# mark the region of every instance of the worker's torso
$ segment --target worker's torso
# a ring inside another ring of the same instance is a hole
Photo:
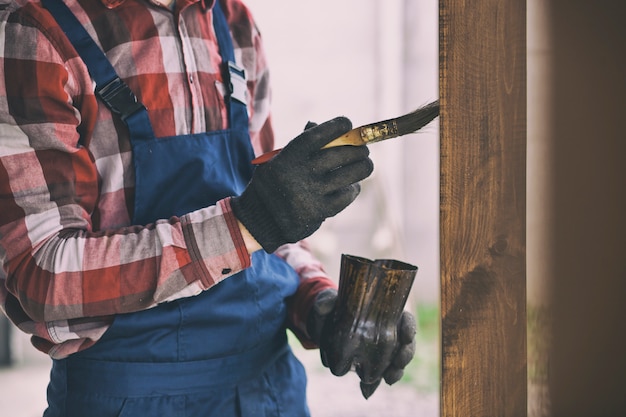
[[[54,400],[67,395],[67,401],[52,403],[47,415],[53,416],[60,412],[56,407],[70,407],[62,413],[82,412],[98,397],[107,398],[98,408],[116,410],[123,403],[129,413],[137,408],[150,415],[149,409],[153,407],[155,415],[169,415],[166,409],[179,410],[180,415],[254,415],[267,416],[282,415],[280,409],[290,410],[287,415],[307,415],[304,399],[304,375],[300,365],[293,360],[286,344],[285,333],[286,310],[285,299],[295,292],[300,280],[294,270],[279,258],[261,251],[254,254],[251,267],[227,279],[199,295],[163,304],[146,311],[116,316],[112,326],[94,346],[60,361],[55,361],[49,395]],[[253,152],[248,133],[248,116],[245,102],[232,95],[225,102],[229,128],[206,132],[158,137],[140,109],[127,119],[135,181],[133,224],[145,224],[208,206],[225,197],[240,194],[251,177]],[[234,61],[233,50],[223,19],[215,28],[220,41],[221,61]],[[194,270],[182,271],[181,279],[193,276]]]

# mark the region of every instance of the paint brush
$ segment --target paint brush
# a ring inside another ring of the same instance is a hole
[[[415,132],[429,123],[439,115],[439,100],[436,100],[412,112],[400,117],[358,127],[335,139],[323,147],[324,148],[346,145],[358,146],[370,144],[401,136]],[[263,154],[253,160],[251,164],[258,165],[262,164],[273,158],[282,149],[278,149]]]

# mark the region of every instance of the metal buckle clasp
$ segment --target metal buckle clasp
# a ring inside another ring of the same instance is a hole
[[[247,85],[245,71],[244,69],[239,67],[232,61],[228,61],[228,66],[229,80],[228,84],[230,95],[230,97],[237,100],[243,104],[247,106]]]
[[[144,105],[140,102],[130,88],[118,77],[117,77],[101,88],[96,90],[96,94],[100,97],[111,111],[119,115],[123,121],[140,109],[145,109]]]

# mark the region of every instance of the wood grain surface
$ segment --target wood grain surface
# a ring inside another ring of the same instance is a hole
[[[440,78],[441,186],[440,225],[442,338],[441,415],[445,417],[490,417],[525,416],[527,404],[526,343],[526,272],[525,268],[526,162],[526,0],[440,0]]]

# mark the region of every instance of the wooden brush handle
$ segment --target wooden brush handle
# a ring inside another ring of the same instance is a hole
[[[364,145],[365,143],[361,136],[361,127],[350,130],[350,131],[345,134],[337,138],[325,145],[322,149],[339,146],[348,145],[357,146]]]
[[[364,145],[365,143],[361,136],[361,128],[356,128],[351,130],[345,134],[333,140],[323,147],[322,149],[339,146],[346,145],[350,145],[357,146]],[[270,160],[282,150],[280,149],[275,149],[275,150],[265,153],[252,160],[252,165],[260,165]]]

